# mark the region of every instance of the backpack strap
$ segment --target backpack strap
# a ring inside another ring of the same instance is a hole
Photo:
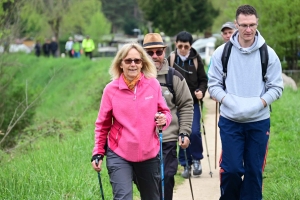
[[[170,67],[174,68],[173,67],[175,58],[175,53],[173,50],[170,54]]]
[[[173,50],[170,54],[170,61],[169,65],[170,63],[170,67],[173,67],[175,59],[175,53]],[[196,56],[194,59],[193,57],[193,62],[196,69],[197,72],[198,67],[198,63],[197,58]]]
[[[198,68],[198,63],[197,58],[196,56],[194,59],[193,57],[193,62],[196,69],[196,73]]]
[[[223,86],[224,90],[226,89],[225,78],[226,80],[227,74],[227,67],[229,58],[233,44],[229,41],[227,43],[226,41],[225,47],[224,47],[221,59],[223,68]]]
[[[269,57],[268,52],[267,44],[265,43],[259,48],[261,61],[262,73],[262,78],[263,82],[266,82],[267,80],[266,75],[268,64]],[[272,108],[270,104],[269,106],[270,112],[272,112]],[[266,89],[267,91],[267,88]]]
[[[259,48],[261,60],[262,74],[262,79],[265,83],[266,82],[266,78],[265,76],[267,71],[268,61],[269,60],[268,51],[266,43],[265,43]]]
[[[175,92],[173,88],[173,78],[175,71],[176,70],[172,67],[169,67],[168,74],[165,74],[165,77],[166,83],[160,83],[161,86],[164,86],[168,88],[168,89],[172,94],[173,96],[172,101],[175,105],[176,100],[175,102],[176,99]]]

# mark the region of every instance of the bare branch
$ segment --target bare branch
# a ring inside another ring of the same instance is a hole
[[[28,89],[28,83],[26,78],[26,85],[25,92],[26,98],[25,96],[26,102],[26,108],[28,105],[28,91],[27,93]]]
[[[1,144],[9,134],[14,126],[15,126],[15,122],[12,127],[12,125],[11,125],[13,122],[16,116],[17,112],[19,108],[22,104],[23,103],[19,103],[19,104],[15,110],[12,118],[9,124],[5,133],[4,132],[4,136],[1,140],[0,143]],[[25,109],[21,115],[22,116],[24,115],[22,114],[28,110],[26,108],[26,111]],[[19,119],[19,118],[15,121],[16,123]]]
[[[14,115],[11,120],[9,125],[5,133],[3,138],[2,139],[1,138],[0,145],[4,142],[6,138],[11,132],[11,131],[22,118],[27,111],[33,106],[42,95],[44,93],[46,89],[50,84],[54,77],[55,76],[52,76],[45,87],[43,89],[33,101],[29,104],[26,103],[26,106],[25,108],[19,117],[15,120],[14,121],[17,112],[19,108],[23,103],[20,103],[15,110]],[[26,101],[27,103],[27,86],[26,84]],[[27,82],[26,83],[27,85]]]

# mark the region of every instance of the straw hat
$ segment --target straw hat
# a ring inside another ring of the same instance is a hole
[[[166,46],[166,44],[165,46],[162,38],[160,34],[156,33],[149,33],[145,35],[143,43],[143,48],[147,49],[150,48],[165,48]]]

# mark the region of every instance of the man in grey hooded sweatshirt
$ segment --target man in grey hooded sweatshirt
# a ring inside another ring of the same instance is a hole
[[[216,49],[212,57],[211,66],[208,72],[209,79],[208,86],[208,90],[212,98],[221,103],[220,110],[219,126],[222,145],[222,154],[220,160],[220,182],[221,195],[220,200],[262,200],[262,175],[265,165],[270,129],[270,114],[269,105],[276,100],[282,95],[283,87],[283,82],[281,74],[282,70],[279,58],[271,47],[267,47],[269,59],[265,79],[265,83],[262,79],[262,68],[259,48],[266,42],[257,29],[258,23],[258,18],[255,8],[249,5],[242,5],[237,10],[235,24],[238,30],[231,36],[230,41],[233,44],[228,62],[227,75],[223,86],[223,68],[221,60],[222,55],[225,44]]]

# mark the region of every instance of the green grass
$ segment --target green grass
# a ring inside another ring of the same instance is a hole
[[[98,110],[103,87],[109,81],[108,70],[111,60],[108,58],[99,59],[101,61],[93,62],[87,59],[66,59],[38,58],[28,55],[10,55],[8,60],[15,61],[15,63],[22,63],[22,66],[10,68],[13,71],[17,71],[12,84],[25,84],[26,79],[28,82],[28,87],[34,88],[37,92],[42,90],[52,76],[55,74],[52,81],[45,91],[39,104],[35,118],[35,124],[31,127],[33,131],[44,133],[52,129],[56,126],[55,131],[52,131],[51,137],[42,136],[36,141],[30,143],[22,142],[12,154],[8,155],[1,152],[0,157],[1,163],[0,186],[1,199],[91,199],[100,198],[99,184],[97,174],[91,167],[90,161],[94,138],[94,124]],[[111,188],[105,166],[101,174],[106,199],[112,199],[112,195]],[[77,121],[80,131],[75,131],[70,125],[70,121]]]
[[[299,127],[300,119],[299,109],[300,107],[300,95],[299,91],[293,91],[288,88],[286,88],[281,99],[272,104],[273,111],[271,115],[271,129],[267,162],[264,175],[264,187],[263,192],[264,196],[264,200],[283,199],[299,199],[300,195],[300,187],[299,189],[300,181],[299,177],[300,165],[300,157],[299,153],[300,145],[300,125]]]
[[[54,200],[77,199],[101,199],[97,174],[92,168],[90,161],[94,138],[94,125],[103,88],[109,80],[108,69],[112,58],[104,58],[94,62],[87,59],[69,59],[37,58],[31,55],[18,55],[12,54],[7,59],[23,65],[8,69],[12,71],[17,71],[13,84],[24,84],[27,79],[28,86],[39,92],[47,83],[52,75],[56,74],[43,95],[38,107],[34,122],[30,129],[33,135],[40,136],[36,140],[29,142],[24,141],[13,151],[9,154],[0,151],[0,189],[1,199],[9,200],[18,199],[49,199]],[[300,195],[299,186],[300,182],[297,176],[299,172],[299,158],[298,151],[300,147],[299,134],[299,125],[300,116],[298,112],[300,93],[286,89],[282,98],[274,103],[271,118],[271,130],[269,152],[264,177],[264,199],[297,199]],[[104,164],[101,176],[105,195],[105,199],[112,199],[112,193],[106,168]],[[183,167],[179,167],[176,177],[176,187],[185,180],[179,175]],[[139,199],[139,192],[134,188],[135,199]]]

